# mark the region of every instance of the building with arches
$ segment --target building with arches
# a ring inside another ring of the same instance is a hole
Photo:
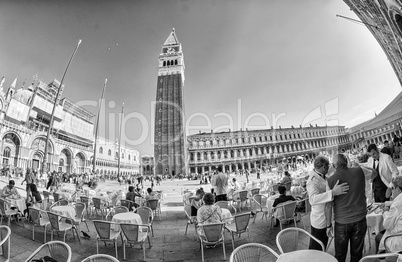
[[[33,82],[29,87],[16,88],[17,77],[12,83],[6,93],[3,91],[4,76],[0,83],[0,134],[1,138],[0,153],[0,165],[8,166],[13,170],[17,168],[21,169],[32,168],[36,170],[41,168],[44,157],[47,132],[53,105],[60,82],[54,80],[49,85],[39,80],[35,87]],[[55,111],[53,127],[48,146],[47,167],[50,172],[54,170],[69,173],[89,173],[92,169],[93,147],[94,140],[93,129],[93,119],[95,115],[64,97],[58,101]],[[97,154],[97,171],[101,174],[107,174],[112,175],[117,174],[117,159],[115,155],[119,155],[116,143],[105,139],[100,139],[98,149],[105,152]],[[139,173],[139,151],[122,146],[121,151],[121,173],[126,174]],[[62,86],[60,92],[61,97],[64,86]],[[110,150],[110,155],[104,154]]]
[[[350,149],[349,137],[344,126],[324,126],[322,127],[309,125],[309,127],[271,129],[267,130],[240,131],[212,133],[202,133],[188,136],[189,160],[189,173],[200,173],[209,172],[214,170],[221,165],[226,172],[233,172],[241,170],[251,170],[270,165],[275,165],[285,160],[288,162],[295,162],[299,159],[311,159],[320,154],[326,154],[331,155],[336,152],[344,150]]]

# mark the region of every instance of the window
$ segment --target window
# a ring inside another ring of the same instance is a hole
[[[131,160],[131,156],[129,154],[128,156],[128,160]]]
[[[3,156],[7,158],[10,158],[11,153],[11,149],[8,147],[6,147],[3,152]]]
[[[108,156],[111,156],[111,150],[109,148],[108,152]]]
[[[102,154],[103,154],[103,148],[101,146],[99,149],[99,153]]]

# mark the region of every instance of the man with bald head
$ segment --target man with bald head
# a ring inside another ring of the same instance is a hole
[[[340,262],[344,262],[346,258],[349,244],[350,241],[350,262],[358,262],[362,257],[365,236],[367,228],[366,219],[367,211],[367,207],[365,189],[366,180],[375,177],[377,172],[364,172],[360,166],[354,167],[348,167],[348,162],[347,157],[343,154],[336,154],[333,158],[332,164],[335,169],[335,173],[327,179],[328,183],[329,189],[333,189],[338,184],[347,183],[349,186],[349,190],[346,194],[336,195],[330,205],[327,205],[327,223],[328,231],[332,231],[332,206],[334,216],[335,226],[334,230],[335,236],[335,257]]]

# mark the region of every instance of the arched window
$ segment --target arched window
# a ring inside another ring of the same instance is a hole
[[[99,149],[99,153],[102,154],[103,154],[103,148],[101,146]]]
[[[128,160],[131,160],[131,156],[129,154],[128,156]]]
[[[3,157],[10,158],[11,153],[11,149],[8,147],[6,147],[3,152]]]
[[[178,60],[175,60],[175,65],[178,65]]]
[[[167,66],[170,66],[170,61],[167,61]]]
[[[108,156],[111,156],[111,150],[109,148],[108,152]]]
[[[163,61],[163,66],[166,66],[166,61]]]
[[[121,156],[122,159],[124,159],[124,153],[122,153]]]
[[[64,159],[60,159],[59,162],[59,166],[62,167],[64,166]]]

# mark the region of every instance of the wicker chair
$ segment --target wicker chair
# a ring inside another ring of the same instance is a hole
[[[54,202],[57,202],[62,199],[62,198],[61,194],[60,194],[56,192],[53,193]]]
[[[120,262],[119,260],[114,257],[110,256],[111,255],[101,254],[96,254],[88,257],[81,261],[82,262]]]
[[[47,213],[52,229],[51,240],[53,241],[54,230],[60,232],[58,231],[64,232],[64,236],[63,239],[65,243],[66,236],[66,232],[69,230],[71,230],[74,237],[74,230],[76,231],[78,239],[80,242],[80,238],[77,229],[74,224],[69,224],[65,222],[60,221],[61,219],[65,219],[67,221],[71,221],[71,218],[61,216],[57,214],[53,213],[49,211]]]
[[[252,189],[251,190],[251,195],[253,196],[259,194],[260,190],[260,188],[254,188]]]
[[[241,234],[246,232],[248,233],[248,237],[250,240],[249,230],[248,228],[251,215],[251,213],[243,213],[245,214],[240,214],[235,216],[234,219],[234,223],[227,225],[225,225],[225,227],[229,232],[231,234],[232,244],[232,248],[235,249],[234,242],[234,235],[239,235],[239,238]]]
[[[44,228],[44,243],[46,243],[46,228],[50,223],[49,219],[46,217],[41,217],[41,215],[40,210],[32,207],[29,207],[29,215],[33,223],[32,240],[36,240],[34,239],[35,235],[35,226],[39,226]]]
[[[197,233],[196,225],[197,227],[197,217],[195,216],[191,216],[191,206],[189,205],[185,205],[184,207],[184,211],[187,217],[187,222],[186,226],[185,235],[187,234],[188,225],[190,224],[194,224],[195,225],[195,229]]]
[[[18,221],[19,219],[20,213],[18,209],[10,209],[11,205],[12,206],[16,206],[9,202],[4,199],[0,199],[0,208],[1,214],[2,214],[0,223],[2,224],[3,222],[3,217],[6,216],[8,217],[8,226],[10,226],[10,221],[12,216],[17,216]],[[6,209],[7,206],[9,209]]]
[[[54,202],[54,198],[50,192],[44,190],[43,193],[44,199],[48,199],[49,200],[49,204],[50,203]]]
[[[92,203],[93,201],[94,208],[96,215],[98,215],[98,211],[102,212],[101,213],[101,218],[103,219],[105,217],[104,212],[107,214],[106,210],[109,208],[103,204],[102,203],[102,199],[98,198],[94,198],[96,197],[92,198]]]
[[[315,241],[321,245],[322,251],[325,251],[325,248],[322,242],[308,232],[303,229],[294,227],[295,228],[288,228],[281,231],[277,234],[276,239],[276,243],[279,250],[281,254],[298,250],[302,250],[309,249],[309,243],[311,239]]]
[[[134,204],[135,202],[134,201],[121,199],[120,201],[120,205],[126,207],[129,211],[132,210],[133,210]]]
[[[6,261],[9,261],[10,259],[10,246],[11,240],[10,242],[11,229],[7,226],[0,226],[0,240],[1,252],[0,256],[4,257]]]
[[[84,203],[78,202],[74,204],[74,207],[76,215],[74,219],[72,219],[73,224],[79,228],[79,231],[81,231],[80,226],[81,222],[83,222],[87,225],[86,226],[89,233],[89,228],[87,223],[84,217],[84,212],[86,211],[86,207]]]
[[[229,201],[219,201],[215,203],[215,205],[221,207],[219,208],[224,208],[230,210],[232,208],[234,211],[235,216],[236,214],[237,213],[235,208],[231,205]]]
[[[156,217],[158,215],[161,221],[161,215],[160,200],[158,199],[150,199],[145,202],[145,206],[149,207],[154,213],[154,217]]]
[[[57,201],[50,206],[50,211],[53,207],[58,206],[67,206],[71,203],[69,201],[65,199],[60,199],[62,200]]]
[[[144,261],[146,258],[144,241],[145,242],[148,238],[149,248],[151,248],[151,244],[149,236],[150,229],[148,225],[128,224],[120,224],[121,231],[124,236],[123,245],[123,257],[125,261],[126,259],[126,244],[129,243],[131,244],[140,243],[143,251]],[[142,231],[143,226],[148,228],[147,232],[142,232]]]
[[[269,247],[262,244],[256,243],[248,243],[250,244],[245,244],[238,247],[233,251],[230,257],[230,262],[241,262],[245,261],[250,262],[257,262],[276,261],[276,260],[279,256],[276,252]]]
[[[204,262],[204,245],[207,246],[213,246],[221,243],[223,248],[224,260],[226,260],[226,254],[224,240],[224,233],[225,223],[213,223],[209,224],[205,224],[199,225],[196,227],[200,228],[202,233],[197,235],[199,236],[201,246],[202,262]]]
[[[80,196],[80,202],[85,204],[86,208],[86,214],[91,216],[92,214],[92,210],[93,206],[90,202],[90,198],[86,196]]]
[[[113,216],[120,213],[125,213],[129,212],[129,209],[125,206],[117,206],[113,208],[112,208],[107,214],[105,218],[106,221],[111,221]]]
[[[150,208],[146,207],[140,207],[138,208],[137,209],[137,214],[140,215],[141,219],[143,224],[147,224],[149,227],[152,233],[152,237],[154,237],[153,222],[153,212]]]
[[[112,242],[114,243],[116,258],[118,258],[117,245],[117,240],[120,235],[120,231],[113,231],[111,227],[111,226],[116,224],[117,223],[106,221],[94,220],[93,222],[96,230],[97,232],[97,243],[96,241],[97,254],[99,254],[99,241],[103,241],[106,247],[106,242]]]
[[[47,254],[58,262],[69,262],[71,261],[72,253],[70,246],[63,242],[59,241],[51,241],[42,245],[35,251],[29,256],[25,262],[27,262],[31,261],[35,259],[40,259],[45,254],[43,253]]]
[[[266,204],[267,200],[267,196],[261,194],[257,194],[253,196],[251,200],[251,206],[254,208],[252,208],[255,213],[255,214],[253,222],[254,224],[258,213],[263,213],[262,218],[263,220],[264,216],[265,216],[267,220],[268,209]]]
[[[381,254],[369,255],[361,258],[359,262],[367,262],[382,261],[378,259],[391,258],[397,258],[396,261],[397,262],[402,262],[402,257],[399,256],[402,256],[397,253],[383,253],[385,254]],[[396,260],[391,260],[394,261]]]
[[[239,208],[240,212],[243,205],[243,202],[246,202],[247,204],[248,197],[247,199],[248,193],[248,191],[246,190],[241,190],[243,191],[239,191],[234,194],[233,198],[233,202],[240,203],[240,210]],[[238,204],[237,205],[238,207]]]
[[[275,218],[279,220],[281,230],[283,229],[282,226],[283,223],[289,221],[293,220],[296,227],[297,226],[296,221],[296,219],[295,210],[297,202],[295,201],[286,201],[288,202],[280,203],[279,205],[272,209],[273,214],[274,214],[273,218],[275,219]],[[272,227],[273,220],[271,217],[271,229]]]
[[[304,229],[305,229],[305,225],[303,221],[303,218],[311,213],[311,205],[308,197],[304,199],[299,202],[303,202],[304,200],[305,206],[305,211],[303,212],[297,212],[297,213],[300,217],[300,221],[302,224]]]
[[[393,241],[398,241],[400,244],[402,240],[402,234],[400,233],[396,234],[392,234],[387,236],[384,240],[384,244],[385,248],[388,253],[397,252],[402,251],[400,250],[392,250],[392,248],[390,246],[390,241],[395,240]]]

